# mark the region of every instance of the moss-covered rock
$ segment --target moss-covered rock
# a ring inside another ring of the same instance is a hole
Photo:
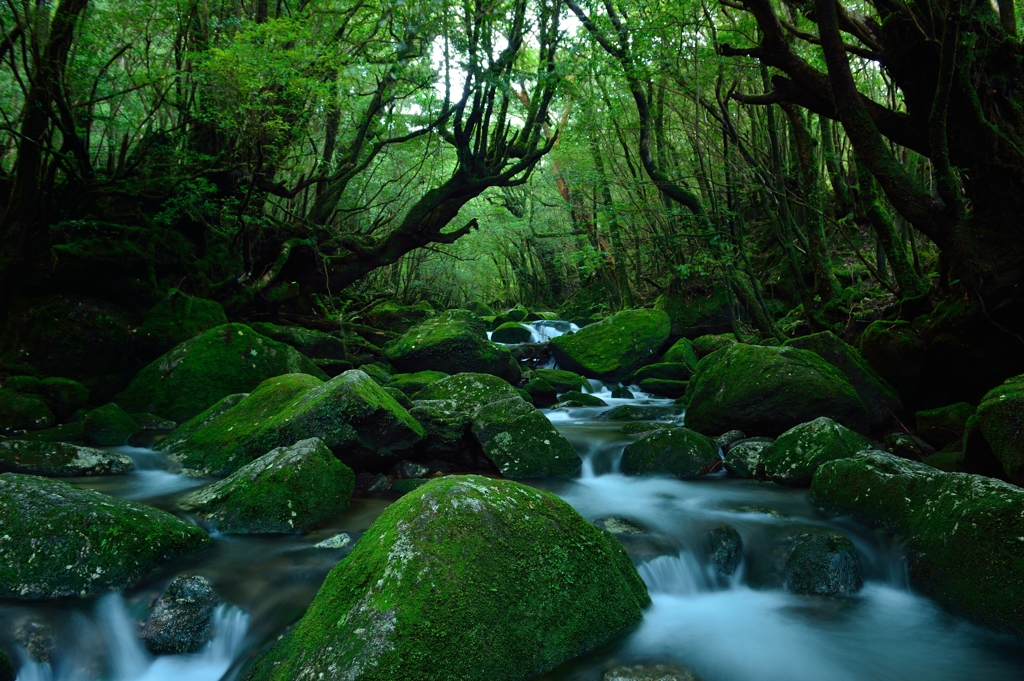
[[[960,402],[948,406],[916,412],[915,418],[917,431],[920,438],[936,449],[942,449],[951,444],[962,442],[966,429],[968,420],[976,413],[976,406],[966,402]]]
[[[558,393],[556,389],[543,379],[534,378],[526,382],[523,388],[530,396],[533,404],[539,408],[549,407],[558,402]]]
[[[669,348],[664,354],[661,360],[662,362],[681,363],[686,364],[691,370],[695,370],[699,360],[693,347],[693,344],[691,340],[684,338],[678,341]]]
[[[560,393],[573,390],[590,391],[590,385],[588,381],[581,376],[570,371],[554,369],[535,369],[532,373],[532,377],[544,380],[551,385]]]
[[[678,398],[684,396],[688,387],[688,381],[673,380],[656,378],[647,378],[639,382],[639,386],[642,391],[656,395],[673,398]]]
[[[79,488],[49,478],[5,473],[0,476],[0,598],[30,600],[96,594],[129,586],[163,563],[210,542],[204,531],[166,512],[134,502]]]
[[[650,598],[623,548],[608,535],[594,527],[556,496],[511,482],[472,476],[440,478],[411,492],[386,509],[352,551],[330,574],[303,619],[258,660],[248,678],[253,681],[305,678],[346,678],[360,681],[453,679],[489,681],[517,681],[545,673],[563,662],[596,647],[637,625]]]
[[[176,290],[146,313],[137,333],[138,344],[147,358],[156,358],[182,343],[205,331],[229,323],[223,308],[219,302],[193,297]]]
[[[36,442],[81,442],[83,439],[84,421],[64,424],[58,426],[38,431],[20,433],[16,436],[20,440]]]
[[[877,373],[898,390],[904,399],[912,400],[915,396],[927,358],[927,350],[924,342],[918,333],[910,323],[905,321],[886,321],[878,320],[869,325],[860,338],[860,351],[863,357]]]
[[[485,373],[464,372],[432,383],[413,396],[418,400],[454,400],[461,410],[470,415],[483,406],[495,401],[518,396],[514,388],[507,382],[495,376]]]
[[[570,405],[580,407],[597,407],[608,406],[605,401],[593,395],[583,393],[577,390],[571,390],[560,395],[558,404],[563,405]]]
[[[118,397],[117,403],[127,411],[150,412],[180,423],[189,420],[227,395],[250,391],[266,379],[284,374],[305,373],[326,380],[326,375],[311,361],[289,346],[264,337],[243,324],[227,324],[207,331],[179,345],[144,368]]]
[[[663,362],[645,366],[639,369],[633,374],[632,381],[638,383],[648,379],[660,379],[676,381],[686,381],[690,379],[693,373],[691,366],[685,363],[679,362]]]
[[[55,418],[48,404],[38,395],[21,393],[5,388],[0,390],[0,433],[24,430],[40,430],[50,428],[55,423]]]
[[[413,407],[408,411],[421,425],[425,432],[425,437],[419,446],[426,454],[441,457],[448,457],[462,453],[468,446],[466,439],[469,435],[472,419],[471,413],[460,407],[456,400],[432,399],[430,400],[413,400]]]
[[[365,450],[381,456],[410,447],[422,438],[424,432],[419,423],[382,388],[360,370],[351,370],[325,383],[314,377],[300,374],[285,375],[266,380],[239,403],[194,430],[188,422],[181,427],[194,431],[184,439],[172,432],[169,444],[160,443],[160,449],[170,452],[190,473],[224,475],[231,473],[276,447],[285,447],[310,437],[318,437],[331,448]]]
[[[258,333],[277,342],[291,346],[304,356],[310,358],[332,360],[343,360],[347,359],[346,345],[342,340],[324,332],[297,326],[282,326],[270,323],[262,322],[252,324],[251,328]]]
[[[250,393],[236,393],[223,398],[201,413],[183,424],[173,429],[155,448],[170,451],[183,442],[204,426],[212,422],[247,397]]]
[[[1024,487],[1024,374],[1010,379],[986,394],[981,401],[976,412],[966,423],[965,450],[965,464],[979,463],[970,459],[980,459],[991,454],[999,463],[1008,481]],[[993,471],[979,470],[984,473],[996,473]]]
[[[557,337],[551,340],[552,351],[556,361],[560,367],[589,377],[615,381],[626,377],[661,351],[670,334],[670,320],[665,312],[654,310],[626,310],[582,329],[577,333]]]
[[[150,615],[139,628],[138,635],[149,651],[156,655],[196,654],[213,638],[215,633],[212,620],[215,607],[219,600],[208,580],[204,577],[195,575],[179,575],[168,586],[154,605]]]
[[[368,375],[380,386],[384,386],[390,383],[393,377],[393,373],[391,369],[382,363],[371,363],[362,365],[358,368]]]
[[[427,301],[420,301],[412,305],[405,305],[393,300],[386,300],[373,307],[366,316],[369,324],[374,327],[398,333],[404,333],[414,326],[434,317],[436,313]]]
[[[90,393],[86,387],[77,381],[70,379],[58,377],[51,377],[39,381],[39,394],[46,399],[57,419],[62,421],[68,418],[78,409],[86,405],[89,401]]]
[[[781,434],[762,454],[761,459],[766,476],[773,481],[791,485],[809,485],[815,472],[819,466],[828,461],[855,456],[858,452],[872,448],[870,440],[826,417],[820,417],[811,421],[794,427]]]
[[[171,431],[177,428],[178,424],[173,421],[152,414],[144,413],[135,413],[130,415],[142,430],[151,431]]]
[[[811,351],[842,372],[868,409],[869,424],[873,426],[891,422],[894,413],[902,407],[899,395],[863,358],[857,350],[829,331],[826,331],[786,341],[785,345]]]
[[[531,330],[519,322],[507,322],[497,327],[492,333],[491,338],[492,342],[507,344],[515,344],[527,342],[531,339],[532,335]]]
[[[783,583],[786,590],[794,593],[808,595],[845,596],[853,595],[863,587],[863,579],[857,552],[852,542],[841,534],[803,534],[794,538],[793,545],[785,564]]]
[[[189,494],[179,502],[182,509],[196,514],[205,521],[213,523],[219,531],[230,534],[302,533],[320,521],[348,507],[354,486],[354,472],[336,458],[319,438],[310,438],[286,447],[278,447],[241,468],[227,478]]]
[[[977,475],[942,472],[924,464],[901,459],[890,454],[874,451],[852,458],[836,460],[820,466],[811,486],[811,501],[842,514],[851,514],[864,521],[884,527],[899,535],[906,543],[911,586],[958,613],[992,627],[1024,635],[1024,541],[1024,490],[1004,482]]]
[[[732,327],[732,319],[729,308],[729,295],[726,287],[722,286],[716,288],[709,296],[698,293],[675,295],[662,294],[656,301],[654,307],[667,313],[671,319],[673,336],[681,335],[691,339],[708,334],[729,333]]]
[[[621,472],[632,475],[666,475],[683,478],[705,475],[720,466],[721,462],[717,445],[709,438],[686,428],[670,428],[657,430],[640,438],[626,446],[623,452],[621,463]]]
[[[393,375],[387,386],[398,389],[411,398],[424,388],[431,384],[448,377],[449,375],[443,372],[433,371],[423,371],[415,373],[397,374]]]
[[[757,437],[755,438],[746,438],[733,443],[725,455],[723,463],[726,470],[734,476],[742,478],[756,478],[759,474],[759,469],[763,470],[762,461],[765,451],[772,445],[773,439]]]
[[[391,491],[401,495],[407,494],[430,482],[426,479],[399,479],[394,482],[391,487]]]
[[[58,442],[29,441],[21,440],[0,440],[0,472],[6,472],[57,477],[124,474],[135,469],[131,459],[123,454]]]
[[[484,324],[477,316],[467,310],[451,310],[412,328],[403,336],[383,346],[385,357],[399,371],[408,373],[432,370],[453,374],[468,372],[491,374],[515,383],[520,379],[521,371],[508,349],[492,343],[486,339]]]
[[[473,414],[472,430],[487,456],[505,477],[515,479],[552,477],[574,477],[580,475],[582,463],[574,448],[554,427],[546,417],[531,405],[517,396],[486,404]]]
[[[413,405],[412,400],[403,392],[396,388],[388,386],[383,386],[383,390],[389,394],[398,404],[408,411]]]
[[[462,308],[470,311],[482,318],[485,317],[495,317],[495,311],[489,306],[484,303],[477,301],[470,301],[470,302],[462,306]]]
[[[681,668],[674,665],[657,664],[637,665],[615,667],[605,672],[601,681],[701,681],[700,677],[690,670]]]
[[[618,406],[597,415],[596,420],[619,421],[657,421],[677,413],[679,410],[660,406],[636,405],[627,404]]]
[[[702,359],[716,351],[736,344],[735,338],[730,335],[704,335],[693,340],[692,345],[694,352],[698,359]]]
[[[130,437],[141,430],[139,424],[127,413],[116,404],[109,403],[103,406],[93,410],[88,414],[83,425],[83,439],[88,445],[108,446],[125,445]]]
[[[689,403],[686,415],[687,426],[704,433],[718,433],[734,428],[756,436],[775,436],[788,429],[824,415],[856,431],[867,432],[868,418],[864,404],[844,375],[813,352],[789,347],[771,347],[736,344],[719,351],[701,361],[697,371],[690,381],[686,395]]]

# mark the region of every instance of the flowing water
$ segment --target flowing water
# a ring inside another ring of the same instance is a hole
[[[998,681],[1024,678],[1024,651],[1017,641],[956,619],[908,588],[902,549],[889,538],[846,519],[828,518],[808,502],[806,492],[714,474],[698,481],[626,477],[618,472],[623,447],[638,436],[623,433],[623,424],[598,418],[601,413],[624,403],[654,408],[648,417],[681,423],[682,409],[634,389],[634,399],[613,399],[607,387],[594,381],[594,392],[610,406],[544,411],[584,459],[584,475],[574,481],[544,481],[537,485],[555,492],[591,521],[615,515],[647,531],[623,538],[654,601],[636,631],[545,676],[545,681],[599,681],[609,667],[627,664],[672,664],[692,669],[706,681],[948,681],[961,680]],[[71,599],[47,603],[0,603],[0,645],[16,653],[20,681],[158,681],[234,679],[251,656],[302,615],[325,577],[394,497],[384,494],[353,499],[352,507],[305,536],[232,537],[215,534],[212,548],[171,565],[126,592],[89,599]],[[197,655],[151,657],[135,636],[136,623],[175,574],[202,574],[226,602],[215,611],[215,638]],[[778,574],[787,538],[797,532],[841,532],[855,544],[866,582],[862,592],[847,598],[797,596],[780,589]],[[209,481],[183,477],[163,454],[144,448],[119,448],[135,460],[136,472],[121,476],[74,479],[74,483],[170,510],[183,492]],[[743,556],[734,574],[723,578],[712,569],[706,533],[723,525],[733,528],[742,539]],[[344,531],[353,541],[340,550],[315,548],[317,543]]]

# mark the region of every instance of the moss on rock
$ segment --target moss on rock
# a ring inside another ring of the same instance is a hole
[[[825,331],[787,341],[784,345],[811,351],[842,372],[868,409],[869,423],[873,426],[879,425],[892,421],[894,412],[902,408],[899,395],[864,359],[857,350],[829,331]]]
[[[842,373],[813,352],[789,347],[771,347],[734,344],[704,359],[688,385],[686,425],[700,432],[719,433],[736,428],[752,435],[775,436],[795,426],[821,416],[826,416],[856,431],[867,432],[868,419],[866,409],[861,399]]]
[[[174,438],[171,445],[161,444],[160,448],[170,452],[191,473],[223,475],[231,473],[275,447],[287,446],[310,437],[318,437],[331,448],[360,448],[383,456],[411,446],[422,438],[424,431],[420,424],[382,388],[361,370],[351,370],[325,383],[307,375],[295,374],[269,379],[236,405],[197,429],[185,439]]]
[[[448,378],[449,375],[443,372],[435,371],[422,371],[417,373],[396,374],[392,376],[386,386],[398,389],[411,398],[426,387],[431,384],[443,379]]]
[[[52,442],[17,440],[0,440],[0,472],[6,472],[56,477],[124,474],[134,470],[134,464],[128,456],[118,452],[112,452],[60,442]]]
[[[633,374],[632,381],[639,383],[647,379],[658,379],[676,381],[686,381],[690,379],[693,373],[690,365],[680,362],[662,362],[645,366],[639,369]]]
[[[677,398],[684,396],[688,387],[688,381],[674,380],[655,378],[647,378],[639,382],[640,389],[645,392],[666,397]]]
[[[513,382],[518,381],[521,375],[520,368],[507,349],[490,342],[486,338],[484,324],[477,316],[467,310],[451,310],[411,328],[405,335],[384,345],[385,358],[399,371],[412,373],[427,370],[441,371],[450,374],[469,372],[492,374]]]
[[[16,671],[4,652],[0,650],[0,681],[16,681]]]
[[[405,333],[413,326],[435,316],[436,312],[427,301],[420,301],[412,305],[404,305],[397,301],[389,300],[375,305],[366,316],[370,325],[376,328],[380,328],[397,333]]]
[[[125,445],[130,437],[141,430],[139,424],[127,413],[116,404],[110,403],[89,412],[84,422],[82,432],[84,441],[89,445],[108,446]]]
[[[571,390],[560,395],[558,404],[565,405],[573,404],[573,406],[586,407],[599,407],[608,406],[605,401],[593,395],[583,393],[576,390]]]
[[[290,347],[264,337],[243,324],[227,324],[207,331],[179,345],[144,368],[118,397],[117,403],[128,411],[153,413],[180,423],[189,420],[227,395],[251,390],[268,378],[291,373],[306,373],[322,379],[328,378],[313,362]]]
[[[942,449],[952,444],[961,442],[966,431],[968,419],[976,413],[976,406],[966,402],[960,402],[948,406],[916,412],[915,418],[917,431],[920,438],[936,449]]]
[[[454,400],[461,410],[471,415],[482,406],[501,399],[519,396],[514,388],[507,382],[493,375],[482,373],[463,372],[432,383],[413,396],[418,400]]]
[[[744,438],[732,444],[724,458],[724,466],[729,473],[739,478],[754,478],[759,475],[758,471],[762,468],[762,459],[766,450],[770,447],[773,441],[769,438]]]
[[[495,317],[495,311],[489,306],[484,303],[477,301],[471,301],[461,307],[472,312],[481,318],[486,317]]]
[[[54,425],[55,418],[48,404],[39,396],[32,394],[25,394],[4,388],[0,390],[0,433],[24,430],[40,430],[49,428]]]
[[[590,391],[590,385],[588,381],[581,376],[570,371],[554,369],[535,369],[532,373],[532,377],[544,380],[561,393],[573,390]]]
[[[526,382],[523,388],[530,396],[533,404],[539,408],[549,407],[558,402],[558,391],[546,381],[539,378],[534,378]]]
[[[140,347],[147,357],[152,358],[159,357],[176,346],[205,331],[229,323],[223,308],[218,302],[191,296],[176,290],[146,313],[137,333],[137,337]]]
[[[693,344],[691,340],[684,338],[678,341],[665,352],[661,360],[663,362],[682,363],[687,365],[691,370],[695,370],[699,360],[693,347]]]
[[[642,437],[626,446],[623,452],[621,464],[622,472],[631,475],[667,475],[681,478],[696,477],[710,473],[721,464],[717,445],[709,438],[687,428],[668,428],[657,430]]]
[[[908,401],[913,400],[925,365],[927,352],[925,343],[911,324],[905,321],[886,321],[878,320],[870,324],[861,336],[860,343],[860,352],[863,357],[877,373],[893,386]]]
[[[318,522],[348,507],[354,486],[354,472],[336,458],[319,438],[310,438],[286,447],[278,447],[243,467],[225,479],[191,493],[178,502],[183,510],[194,512],[205,521],[214,523],[219,531],[230,534],[303,533]]]
[[[497,327],[492,333],[491,338],[492,342],[507,344],[515,344],[527,342],[531,339],[532,335],[531,330],[519,322],[506,322]]]
[[[39,381],[39,394],[46,399],[58,420],[64,420],[71,416],[76,410],[86,405],[89,401],[90,393],[86,387],[77,381],[70,379],[58,377],[51,377]]]
[[[977,457],[980,449],[984,449],[985,444],[1001,465],[1007,480],[1017,485],[1024,485],[1024,374],[1010,379],[986,394],[981,401],[975,414],[966,422],[965,455]],[[984,443],[976,442],[979,434],[983,437]]]
[[[617,381],[627,376],[660,352],[669,337],[671,324],[668,315],[661,311],[653,310],[626,310],[582,329],[577,333],[557,337],[551,340],[552,351],[556,361],[560,367],[589,377]]]
[[[347,359],[346,345],[342,340],[324,332],[297,326],[282,326],[264,322],[251,324],[251,328],[258,333],[277,342],[291,346],[304,356],[309,358],[333,360],[343,360]]]
[[[766,476],[773,481],[790,485],[809,485],[815,472],[820,465],[828,461],[855,456],[860,451],[871,449],[872,445],[868,439],[826,417],[821,417],[794,427],[781,434],[762,454],[761,459]]]
[[[691,339],[707,334],[726,333],[732,329],[732,320],[729,308],[729,296],[726,287],[722,286],[717,288],[709,295],[672,295],[664,294],[658,297],[654,305],[655,309],[664,311],[670,316],[672,327],[672,334],[677,336],[681,335]]]
[[[518,396],[489,403],[477,410],[473,417],[472,431],[480,443],[485,453],[505,477],[515,479],[551,477],[574,477],[580,475],[582,463],[574,448],[554,427],[546,417]]]
[[[1004,482],[977,475],[944,472],[882,452],[872,451],[853,458],[825,462],[815,474],[811,489],[811,501],[841,514],[851,514],[864,521],[885,527],[903,538],[907,548],[910,585],[957,613],[994,628],[1024,634],[1024,522],[1024,490]]]
[[[730,335],[704,335],[693,340],[692,345],[695,354],[699,359],[703,359],[714,352],[731,346],[736,344],[735,338]]]
[[[7,473],[0,475],[0,598],[31,600],[104,593],[129,586],[163,563],[211,541],[204,531],[166,512],[138,503],[75,487],[50,478]]]
[[[325,677],[362,681],[451,679],[490,681],[517,681],[542,674],[638,625],[649,597],[625,551],[613,538],[590,524],[557,496],[511,482],[472,476],[439,478],[408,494],[386,509],[348,556],[330,574],[303,619],[257,661],[248,678],[253,681]]]

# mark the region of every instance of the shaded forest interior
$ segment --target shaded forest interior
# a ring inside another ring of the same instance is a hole
[[[543,0],[396,3],[374,0],[27,2],[0,4],[0,297],[2,374],[68,377],[84,383],[98,405],[125,388],[138,370],[199,330],[228,321],[300,326],[332,333],[347,344],[350,366],[372,360],[380,346],[437,311],[468,306],[486,318],[514,304],[583,324],[630,307],[654,307],[670,313],[674,337],[720,334],[767,345],[827,329],[856,346],[914,409],[971,401],[1024,369],[1024,320],[1020,287],[1024,266],[1024,117],[1019,31],[1012,0],[990,3],[941,0],[840,4],[830,0],[667,0],[597,4]]]

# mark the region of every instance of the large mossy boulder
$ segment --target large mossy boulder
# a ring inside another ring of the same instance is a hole
[[[1010,379],[986,394],[981,401],[975,414],[967,420],[965,440],[965,464],[982,463],[977,460],[993,456],[998,461],[1007,480],[1015,485],[1024,486],[1024,374]]]
[[[825,331],[787,341],[784,345],[811,351],[842,372],[862,400],[868,411],[870,426],[880,425],[891,421],[895,412],[902,407],[899,395],[864,359],[856,349],[829,331]]]
[[[459,679],[466,681],[517,681],[535,677],[611,640],[637,625],[650,599],[625,550],[612,537],[593,526],[557,496],[512,482],[473,476],[439,478],[409,493],[387,508],[351,552],[330,574],[304,617],[257,660],[247,679],[251,681],[328,678],[361,681]]]
[[[88,445],[105,446],[116,446],[126,444],[130,437],[142,429],[135,419],[114,403],[108,403],[103,406],[93,410],[86,416],[83,426],[83,439]]]
[[[5,433],[26,430],[40,430],[52,427],[55,421],[54,415],[48,404],[39,395],[21,393],[3,387],[0,391],[0,433]]]
[[[29,441],[13,439],[0,441],[0,473],[5,472],[28,474],[52,477],[62,477],[123,474],[134,470],[134,462],[124,454],[59,442]]]
[[[512,382],[518,381],[522,373],[508,349],[487,341],[485,325],[477,316],[466,310],[451,310],[409,329],[406,334],[384,346],[385,357],[400,372],[410,373],[431,370],[452,374],[467,372],[491,374]]]
[[[858,432],[867,432],[869,418],[864,403],[842,373],[813,352],[789,347],[773,347],[735,344],[716,352],[702,360],[687,389],[688,407],[686,417],[687,426],[700,432],[715,433],[738,429],[755,436],[776,436],[790,428],[824,415]]]
[[[240,469],[225,479],[191,493],[179,502],[180,507],[215,525],[218,530],[227,534],[302,533],[320,521],[347,508],[354,488],[354,472],[337,459],[318,437],[299,441],[291,446],[276,448]]]
[[[927,357],[927,351],[924,341],[918,332],[908,321],[886,321],[878,320],[869,325],[861,336],[860,343],[860,354],[878,374],[899,391],[904,400],[912,401],[916,396]]]
[[[663,355],[661,362],[682,363],[687,365],[691,370],[695,370],[699,360],[694,349],[692,340],[684,338],[679,340],[668,349]]]
[[[492,342],[507,344],[516,344],[528,342],[532,337],[532,333],[529,328],[518,322],[506,322],[497,327],[492,333],[491,338]]]
[[[420,301],[412,305],[405,305],[393,300],[388,300],[380,303],[375,306],[365,315],[370,326],[375,328],[384,329],[396,333],[404,333],[412,327],[425,321],[435,316],[436,312],[427,301]]]
[[[713,440],[687,428],[666,428],[656,430],[627,445],[623,452],[621,463],[621,472],[631,475],[666,475],[682,478],[697,477],[711,472],[721,465],[722,460],[718,453],[718,447]]]
[[[414,395],[415,400],[454,400],[461,410],[471,415],[479,408],[492,402],[518,396],[517,392],[508,382],[490,374],[465,372],[433,382]]]
[[[559,393],[575,390],[584,391],[590,391],[591,389],[589,382],[581,376],[575,373],[569,371],[556,369],[536,369],[532,371],[532,377],[546,381],[549,384]]]
[[[958,613],[993,628],[1024,634],[1024,510],[1024,490],[1004,482],[977,475],[941,472],[927,465],[902,459],[887,453],[874,451],[857,456],[824,463],[815,474],[811,489],[811,501],[839,513],[851,515],[896,533],[906,544],[911,586]]]
[[[687,381],[692,377],[693,369],[691,365],[684,362],[661,362],[640,367],[633,375],[631,381],[640,385],[644,380],[651,379],[655,379],[675,381]]]
[[[627,310],[611,316],[576,333],[557,337],[551,340],[552,352],[559,367],[588,377],[614,381],[621,380],[649,361],[661,351],[669,337],[671,325],[668,315],[659,310]]]
[[[551,477],[574,477],[580,475],[582,463],[573,446],[559,433],[545,416],[530,404],[517,395],[484,405],[474,413],[472,429],[484,452],[506,478],[517,479]]]
[[[50,478],[6,473],[0,476],[0,599],[32,600],[97,594],[128,587],[163,563],[211,542],[204,531],[166,512],[138,503],[75,487]]]
[[[252,329],[258,333],[280,343],[288,345],[294,348],[305,357],[318,359],[345,360],[347,356],[346,345],[341,339],[324,332],[297,326],[282,326],[265,322],[259,322],[251,325]]]
[[[861,451],[871,449],[872,445],[870,440],[826,417],[821,417],[794,427],[781,434],[760,456],[765,474],[770,480],[789,485],[810,485],[815,472],[824,462],[854,456]]]
[[[392,376],[390,381],[386,385],[402,392],[408,397],[412,398],[417,393],[429,385],[440,380],[447,378],[448,374],[436,371],[423,371],[421,372],[402,374],[396,374]]]
[[[207,331],[179,345],[144,368],[118,397],[117,403],[128,412],[144,412],[151,413],[182,423],[197,415],[227,395],[250,391],[266,379],[284,374],[305,373],[324,379],[328,378],[313,362],[289,346],[272,340],[241,324],[227,324]]]
[[[667,313],[671,320],[673,335],[693,339],[703,335],[729,333],[732,328],[732,316],[730,312],[728,291],[725,286],[716,288],[710,295],[704,295],[698,292],[676,295],[662,294],[655,302],[654,307]]]
[[[329,447],[342,452],[369,452],[379,458],[410,447],[422,438],[424,431],[418,422],[381,387],[361,370],[350,370],[325,383],[312,376],[300,374],[284,375],[265,381],[238,403],[211,419],[206,413],[197,418],[203,422],[198,428],[191,422],[180,427],[187,434],[181,438],[175,430],[159,448],[170,453],[190,473],[208,475],[225,475],[235,471],[274,448],[288,446],[311,437],[318,437]]]
[[[137,332],[137,340],[144,355],[149,358],[159,357],[176,346],[205,331],[229,323],[223,308],[218,302],[195,297],[173,290],[170,295],[147,312]]]

